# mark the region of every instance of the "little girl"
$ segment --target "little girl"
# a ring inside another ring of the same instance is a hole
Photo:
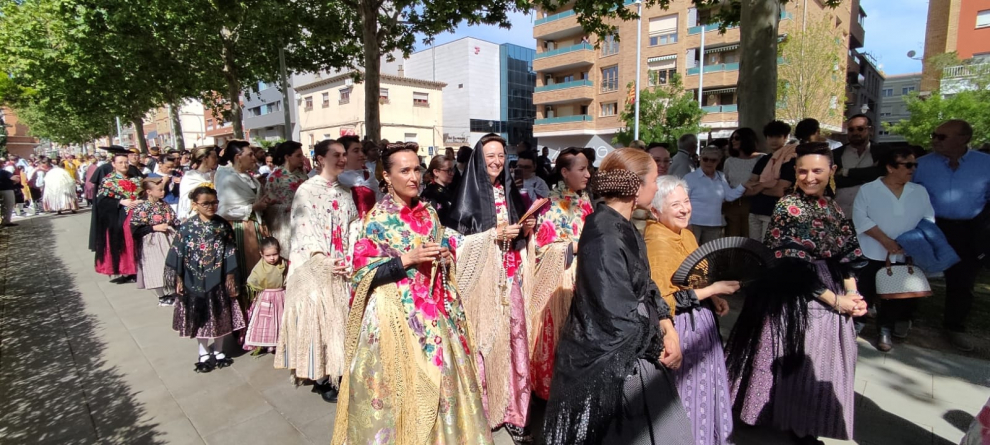
[[[135,261],[137,265],[137,288],[148,289],[154,292],[158,298],[159,306],[171,306],[175,298],[165,289],[173,286],[174,276],[171,281],[165,278],[165,263],[178,221],[175,211],[163,200],[166,186],[164,177],[150,177],[143,180],[141,197],[144,201],[131,210],[130,219],[131,229],[135,243]]]
[[[276,238],[270,236],[263,239],[260,244],[262,259],[254,268],[247,281],[248,290],[256,295],[249,312],[249,322],[244,344],[244,350],[250,350],[256,348],[254,353],[259,353],[265,347],[272,348],[277,345],[278,335],[282,316],[285,293],[284,284],[287,268],[287,261],[280,256],[280,245]]]
[[[199,357],[194,370],[201,373],[209,372],[218,367],[223,368],[231,365],[234,361],[224,354],[224,342],[233,331],[244,329],[245,321],[238,299],[236,247],[233,230],[228,222],[216,215],[218,203],[217,194],[210,183],[194,189],[188,194],[195,216],[187,219],[181,226],[166,259],[166,267],[175,273],[177,295],[173,318],[173,328],[183,337],[197,338]],[[210,338],[215,341],[209,346]]]

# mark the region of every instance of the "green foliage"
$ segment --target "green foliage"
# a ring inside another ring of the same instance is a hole
[[[279,144],[285,141],[284,139],[280,138],[273,140],[266,139],[262,138],[256,138],[255,141],[256,145],[262,147],[266,152],[270,153],[273,148]]]
[[[667,84],[643,89],[640,93],[640,134],[639,139],[648,142],[665,142],[675,147],[678,138],[686,134],[699,134],[709,130],[701,125],[701,119],[705,114],[690,91],[685,91],[678,75],[674,75]],[[625,108],[620,114],[620,119],[627,125],[617,133],[613,142],[627,147],[634,139],[635,103],[627,103]],[[631,83],[626,88],[633,89],[635,84]]]
[[[845,73],[835,67],[841,67],[841,59],[846,56],[846,49],[842,43],[836,44],[836,36],[830,20],[826,18],[820,21],[810,23],[805,30],[799,30],[791,35],[778,46],[781,57],[785,59],[786,63],[778,64],[777,117],[787,121],[796,122],[805,118],[813,118],[824,124],[840,126],[842,118],[839,98],[845,96],[846,78]]]

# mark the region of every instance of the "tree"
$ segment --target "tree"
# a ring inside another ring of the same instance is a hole
[[[775,117],[777,86],[778,28],[782,6],[789,0],[691,0],[698,9],[713,9],[713,23],[719,23],[722,33],[730,26],[738,25],[740,30],[740,63],[738,84],[740,127],[761,128]],[[630,20],[638,18],[635,10],[627,5],[625,0],[574,0],[532,0],[533,4],[551,12],[563,6],[573,4],[577,19],[585,31],[599,36],[599,41],[616,33],[615,20]],[[672,0],[645,0],[642,6],[667,8]],[[826,7],[835,8],[842,0],[820,0]]]
[[[824,18],[818,22],[810,24],[807,28],[791,34],[781,45],[781,53],[784,63],[779,65],[777,70],[779,77],[777,96],[779,118],[794,122],[807,118],[813,118],[821,122],[840,126],[842,118],[839,98],[844,96],[846,76],[840,69],[841,58],[845,56],[845,49],[835,32],[829,20]]]
[[[701,120],[705,113],[701,108],[691,92],[685,91],[678,75],[673,75],[669,82],[641,90],[640,95],[640,139],[649,142],[664,142],[675,148],[678,139],[684,134],[698,134],[709,130],[701,125]],[[625,108],[619,117],[627,126],[619,131],[613,141],[627,147],[634,138],[635,102],[627,101]],[[651,73],[653,83],[658,83],[655,73]],[[627,87],[632,91],[635,83],[630,82]]]
[[[965,65],[960,69],[957,88],[954,94],[944,95],[942,90],[936,90],[929,96],[921,96],[917,93],[912,93],[904,100],[910,117],[894,123],[883,123],[885,129],[906,139],[909,144],[930,148],[931,134],[940,124],[949,119],[961,119],[970,123],[974,130],[970,146],[979,147],[990,143],[990,108],[985,104],[990,103],[990,65]]]

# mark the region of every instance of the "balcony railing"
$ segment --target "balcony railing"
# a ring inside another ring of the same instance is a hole
[[[705,65],[704,68],[704,72],[707,73],[729,71],[735,71],[739,70],[739,62],[729,63]],[[700,67],[695,67],[687,68],[686,75],[698,75],[700,71]],[[782,57],[777,58],[778,65],[786,63]]]
[[[970,77],[990,73],[990,63],[984,64],[961,65],[946,67],[943,70],[943,78],[961,78]]]
[[[593,121],[592,116],[588,115],[572,115],[570,116],[563,116],[550,118],[540,119],[536,119],[534,122],[535,125],[542,125],[555,124],[576,122]]]
[[[737,112],[738,110],[738,105],[733,104],[731,105],[722,105],[721,108],[721,112],[729,113],[730,112]]]
[[[729,105],[723,105],[705,106],[699,107],[707,113],[720,113],[738,112],[738,106],[734,104]]]
[[[586,80],[578,80],[537,87],[534,90],[535,93],[559,90],[564,89],[578,87],[588,86],[592,86],[595,84],[590,80],[584,79]]]
[[[710,32],[715,31],[719,29],[719,23],[713,23],[704,25],[704,32]],[[688,34],[691,35],[699,34],[702,29],[702,25],[690,27],[688,29]],[[780,18],[782,20],[789,19],[793,19],[793,14],[785,11],[781,11]],[[727,27],[727,29],[733,29],[739,27],[736,25]]]
[[[559,48],[552,50],[536,54],[534,58],[537,59],[554,56],[571,52],[578,51],[583,51],[585,50],[590,51],[594,51],[594,46],[589,43],[580,43],[572,46]]]
[[[539,26],[539,25],[562,19],[576,15],[575,14],[574,9],[566,11],[544,17],[545,18],[535,20],[534,26]]]

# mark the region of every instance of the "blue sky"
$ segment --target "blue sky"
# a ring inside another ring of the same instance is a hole
[[[861,5],[867,15],[865,27],[866,33],[864,50],[874,56],[887,75],[921,72],[921,61],[910,60],[905,54],[912,49],[917,52],[919,58],[923,51],[928,0],[861,0]],[[435,39],[438,45],[464,37],[469,36],[497,43],[511,43],[532,48],[535,44],[532,34],[534,16],[515,12],[510,17],[513,25],[510,31],[492,26],[468,26],[463,23],[452,32],[441,34]],[[421,43],[421,38],[416,47],[417,51],[429,47]]]

